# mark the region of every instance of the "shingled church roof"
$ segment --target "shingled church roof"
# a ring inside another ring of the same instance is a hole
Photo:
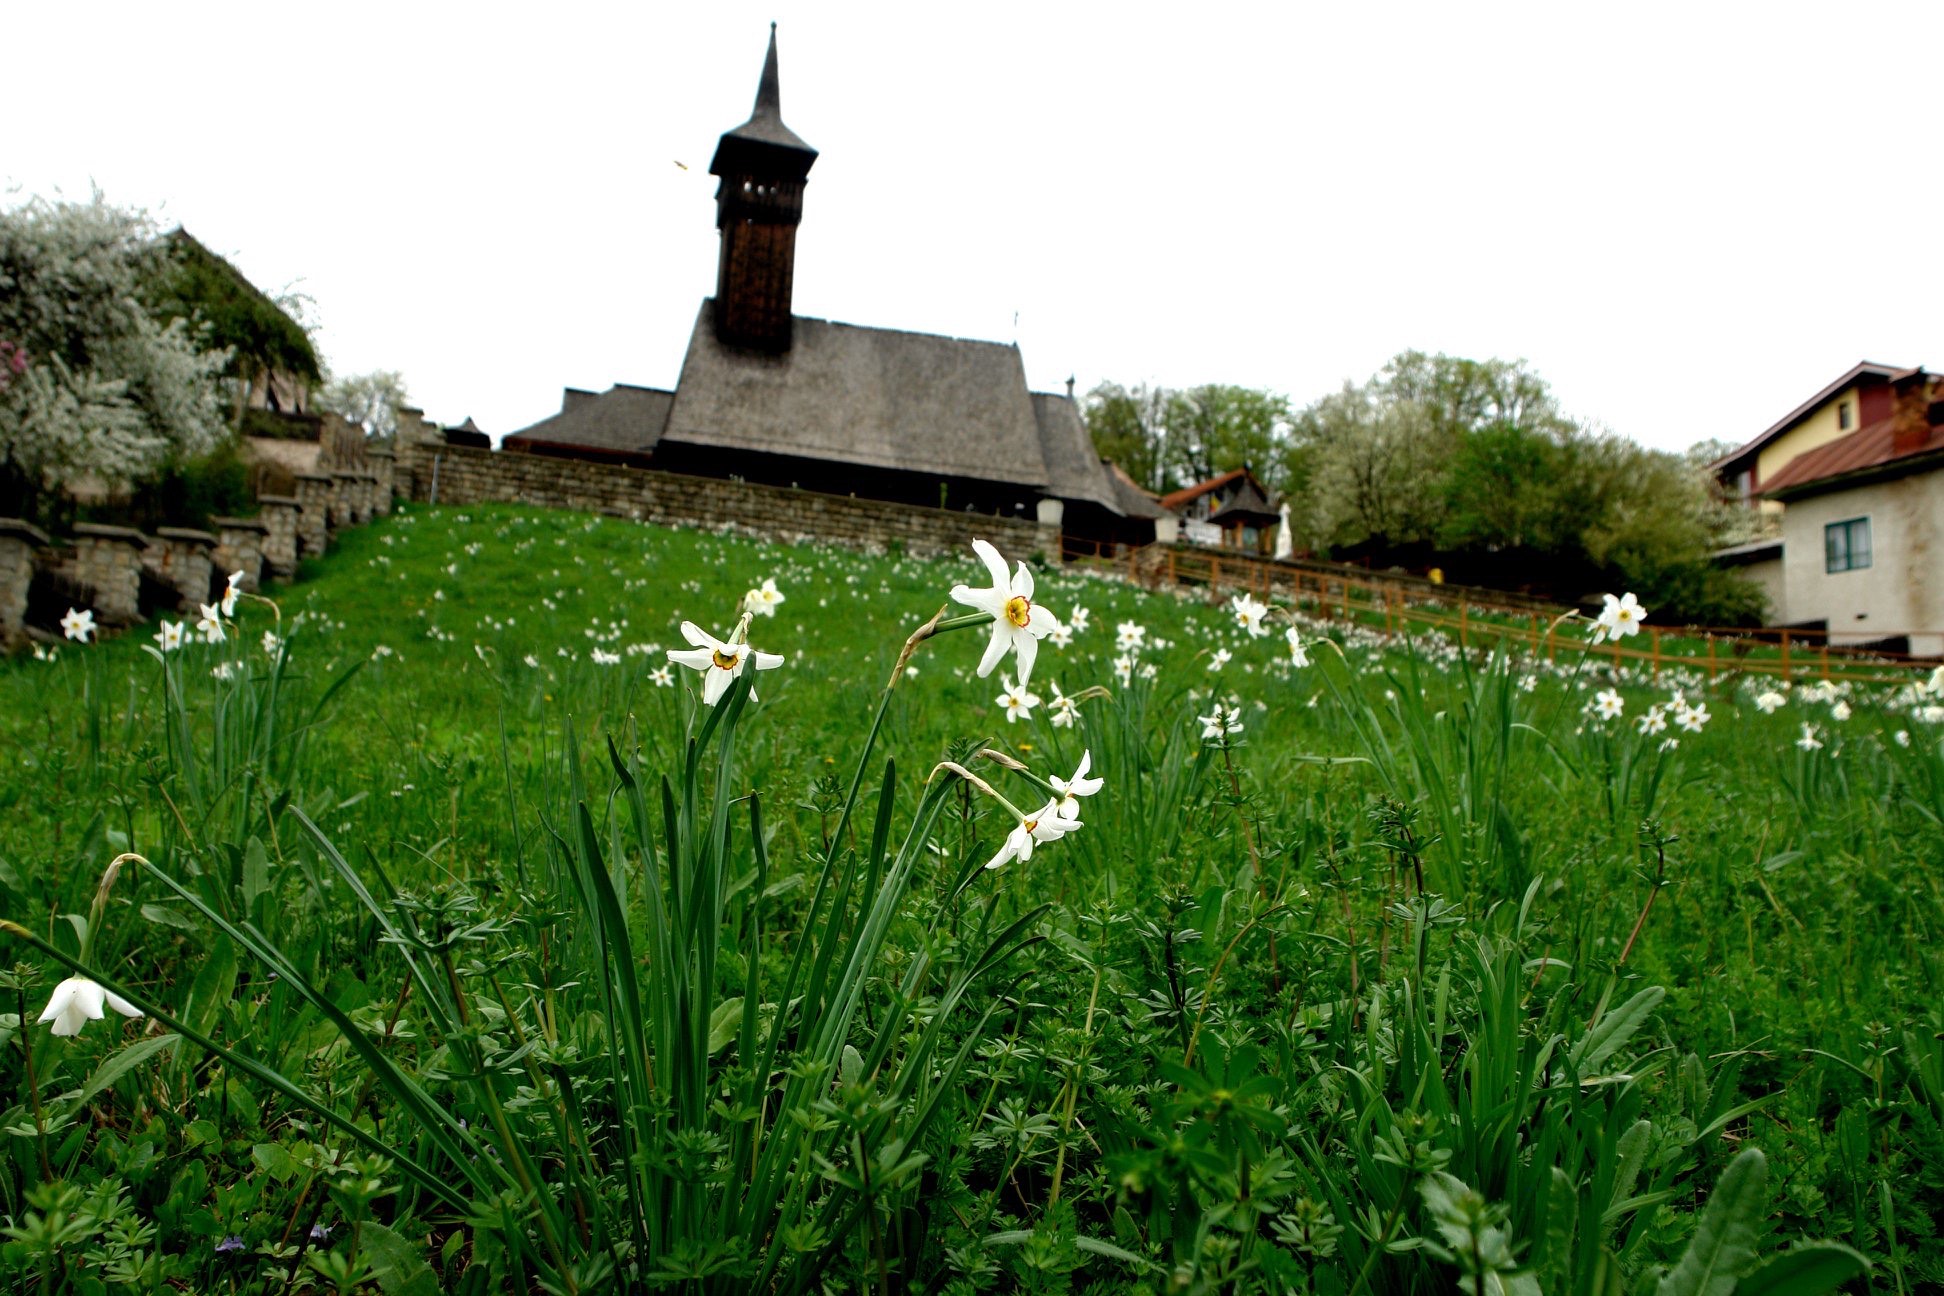
[[[563,411],[504,439],[506,448],[542,446],[584,448],[623,454],[649,454],[661,437],[675,395],[668,391],[618,383],[600,394],[569,388],[563,393]]]
[[[711,303],[706,300],[697,317],[663,439],[727,451],[749,451],[1033,486],[1047,482],[1040,434],[1016,347],[796,317],[792,350],[779,357],[728,349],[714,336]]]
[[[1029,394],[1039,426],[1042,456],[1046,469],[1045,493],[1060,499],[1089,501],[1119,515],[1127,513],[1094,447],[1075,403],[1070,398],[1050,393]],[[1155,516],[1147,513],[1135,513],[1131,516]]]

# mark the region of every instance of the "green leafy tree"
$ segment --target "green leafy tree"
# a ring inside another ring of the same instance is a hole
[[[1558,403],[1545,381],[1527,368],[1524,361],[1476,360],[1406,350],[1391,360],[1374,381],[1386,400],[1413,403],[1422,409],[1433,430],[1453,439],[1491,426],[1510,426],[1528,431],[1570,431],[1571,423],[1559,411]]]
[[[1105,381],[1093,389],[1084,400],[1083,413],[1097,454],[1116,463],[1141,485],[1157,493],[1167,489],[1167,410],[1173,394],[1167,389],[1138,384],[1131,388]]]
[[[111,206],[98,195],[87,203],[32,201],[0,213],[0,334],[28,358],[0,394],[0,511],[40,515],[62,486],[84,472],[113,487],[155,472],[170,460],[201,455],[217,446],[226,433],[217,378],[231,356],[205,346],[185,319],[163,317],[152,308],[153,288],[164,267],[154,231],[144,214]]]
[[[1176,486],[1187,485],[1245,466],[1255,470],[1273,492],[1283,488],[1283,447],[1289,435],[1290,411],[1287,398],[1269,391],[1226,384],[1208,384],[1168,394],[1163,413],[1167,434],[1168,468]]]

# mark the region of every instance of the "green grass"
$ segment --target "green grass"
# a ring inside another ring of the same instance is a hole
[[[0,913],[19,925],[0,1034],[10,1100],[0,1180],[0,1283],[25,1291],[1121,1291],[1629,1290],[1795,1265],[1800,1289],[1915,1290],[1944,1280],[1936,1226],[1944,1185],[1944,1020],[1936,984],[1944,757],[1927,696],[1799,688],[1773,716],[1752,705],[1766,679],[1625,676],[1567,651],[1551,667],[1431,638],[1387,643],[1352,623],[1293,670],[1280,631],[1251,639],[1224,606],[1041,571],[1035,602],[1092,614],[1069,648],[1043,645],[1031,690],[1078,698],[1078,725],[1006,721],[998,677],[975,678],[984,626],[930,638],[885,696],[904,638],[983,572],[969,554],[935,561],[870,557],[517,508],[418,509],[347,534],[302,583],[240,606],[229,643],[157,657],[143,634],[0,665]],[[787,598],[749,637],[787,662],[702,709],[691,671],[654,681],[684,618],[726,636],[743,592],[769,576]],[[1030,810],[1086,751],[1105,782],[1076,832],[996,871],[982,869],[1014,823],[950,761]],[[60,1040],[32,1022],[71,960],[149,1010]],[[1678,687],[1713,714],[1700,733],[1639,734],[1633,720]],[[1217,699],[1237,705],[1243,727],[1227,748],[1200,738]],[[1114,671],[1119,621],[1148,629],[1130,684]],[[1621,722],[1595,722],[1587,707],[1608,686],[1627,700]],[[104,865],[137,851],[103,901],[94,903]]]

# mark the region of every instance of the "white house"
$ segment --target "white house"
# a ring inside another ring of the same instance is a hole
[[[1827,629],[1831,645],[1879,644],[1921,656],[1944,656],[1944,383],[1919,368],[1890,375],[1881,417],[1805,450],[1762,474],[1758,489],[1765,499],[1782,505],[1779,598],[1773,596],[1775,623]]]

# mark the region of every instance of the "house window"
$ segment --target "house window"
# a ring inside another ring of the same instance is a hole
[[[1826,571],[1832,574],[1869,568],[1872,561],[1870,527],[1868,517],[1829,524],[1825,528]]]
[[[1852,416],[1850,403],[1846,401],[1838,404],[1838,414],[1839,430],[1846,431],[1852,429]]]

